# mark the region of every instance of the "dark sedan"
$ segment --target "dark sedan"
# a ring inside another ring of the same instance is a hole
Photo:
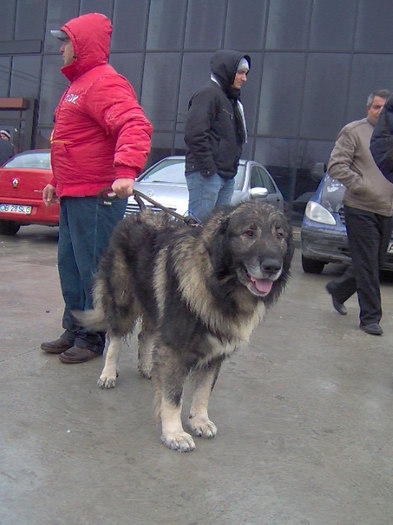
[[[308,202],[304,214],[301,230],[302,265],[305,273],[321,273],[327,263],[344,263],[349,264],[351,260],[348,244],[343,205],[342,201],[345,189],[343,185],[326,174],[321,181],[315,193]],[[393,271],[393,237],[389,244],[386,258],[383,269]]]

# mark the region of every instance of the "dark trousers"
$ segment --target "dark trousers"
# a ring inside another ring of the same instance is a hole
[[[347,234],[352,259],[352,263],[340,278],[328,283],[328,289],[341,304],[357,291],[360,312],[359,316],[361,324],[365,325],[380,322],[382,315],[380,287],[379,272],[385,257],[388,245],[391,237],[392,223],[392,218],[346,206],[344,206]]]
[[[110,237],[117,222],[123,218],[127,200],[117,199],[108,204],[96,197],[86,197],[80,198],[66,197],[61,199],[58,250],[58,266],[62,293],[65,303],[62,325],[66,332],[62,336],[79,347],[88,348],[98,353],[102,353],[105,345],[105,334],[86,330],[77,325],[71,313],[72,310],[87,310],[93,308],[93,299],[92,292],[94,276],[98,268],[99,260],[103,252],[108,247]]]

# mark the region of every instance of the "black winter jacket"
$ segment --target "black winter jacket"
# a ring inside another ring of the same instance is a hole
[[[379,118],[372,135],[370,143],[370,149],[375,162],[382,173],[389,182],[393,183],[393,95],[387,101],[380,114]]]
[[[1,139],[0,140],[0,166],[4,163],[11,157],[14,155],[14,148],[11,142]]]
[[[212,80],[193,95],[189,103],[189,109],[185,129],[185,142],[187,146],[185,174],[200,171],[203,176],[209,176],[217,173],[224,178],[232,178],[236,175],[244,138],[243,128],[237,102],[240,96],[239,90],[234,90],[232,87],[240,60],[245,57],[250,65],[250,57],[235,51],[222,50],[215,53],[211,60],[211,71],[220,84]]]

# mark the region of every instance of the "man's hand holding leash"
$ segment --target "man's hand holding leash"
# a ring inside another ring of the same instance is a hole
[[[113,191],[119,198],[124,199],[133,194],[133,191],[135,182],[133,179],[125,178],[121,178],[115,180],[112,185],[112,189]]]

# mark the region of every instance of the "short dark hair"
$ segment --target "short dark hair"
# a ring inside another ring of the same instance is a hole
[[[391,94],[391,92],[389,90],[385,89],[380,89],[382,90],[378,90],[371,92],[367,99],[367,104],[366,104],[368,108],[371,106],[375,97],[379,97],[385,99],[385,100],[389,98]]]

